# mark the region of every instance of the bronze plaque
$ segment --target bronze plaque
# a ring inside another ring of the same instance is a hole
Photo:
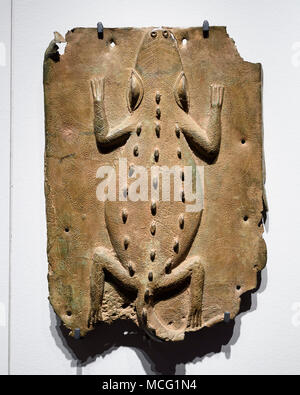
[[[112,322],[117,319],[132,320],[152,337],[174,341],[184,339],[185,332],[198,330],[235,317],[239,311],[241,295],[257,286],[257,274],[266,264],[266,250],[263,238],[264,186],[262,140],[261,65],[243,61],[224,27],[211,27],[209,37],[204,37],[202,28],[141,28],[105,29],[100,37],[95,28],[77,28],[67,33],[65,54],[58,54],[56,44],[65,40],[57,33],[45,53],[44,72],[46,146],[45,157],[45,188],[47,211],[50,304],[73,335],[86,335],[98,321]]]

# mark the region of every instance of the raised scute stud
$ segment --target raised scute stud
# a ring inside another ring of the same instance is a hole
[[[157,205],[155,201],[152,201],[151,206],[151,212],[153,216],[156,215],[157,209]]]
[[[127,250],[129,245],[129,237],[127,236],[125,236],[124,241],[124,249]]]
[[[161,131],[160,125],[156,125],[155,129],[156,135],[159,139],[160,136],[160,129]]]
[[[184,216],[182,213],[179,217],[179,225],[180,229],[184,229]]]
[[[159,92],[157,92],[155,98],[157,104],[161,103],[160,102],[161,96]]]
[[[129,261],[128,266],[128,270],[131,277],[133,277],[135,273],[135,272],[131,263]]]
[[[128,213],[126,209],[123,209],[122,212],[122,220],[125,225],[126,221],[127,223]]]
[[[151,234],[154,236],[156,232],[156,223],[154,222],[152,222],[150,229]]]

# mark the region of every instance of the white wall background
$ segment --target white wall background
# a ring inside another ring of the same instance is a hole
[[[44,127],[42,73],[43,54],[56,29],[63,34],[73,27],[93,27],[101,20],[105,26],[198,26],[207,18],[211,25],[226,25],[230,35],[235,41],[242,57],[252,62],[262,62],[264,71],[264,119],[268,201],[270,209],[268,231],[265,235],[268,249],[268,267],[263,271],[261,288],[252,298],[252,309],[237,319],[232,339],[219,352],[176,366],[176,373],[199,374],[300,374],[300,289],[299,230],[300,211],[298,207],[300,192],[299,126],[300,58],[300,0],[151,0],[48,0],[13,0],[11,16],[9,0],[0,0],[0,123],[1,129],[0,162],[1,181],[0,194],[0,257],[0,373],[29,374],[141,374],[154,372],[151,361],[136,347],[111,347],[103,354],[83,367],[78,366],[65,342],[55,327],[56,320],[48,305],[45,206],[43,184]],[[12,101],[10,126],[10,38],[12,20]],[[8,316],[9,298],[9,268],[11,272],[10,305],[10,320]],[[6,49],[6,62],[2,62],[3,45]],[[9,259],[9,237],[11,233],[11,255]],[[161,360],[168,362],[166,355],[161,355]],[[11,198],[9,185],[11,175]]]
[[[10,112],[11,64],[10,60],[11,38],[11,7],[10,0],[4,0],[1,2],[0,17],[0,85],[1,89],[0,100],[0,129],[1,133],[0,156],[0,177],[1,181],[0,192],[0,289],[0,373],[7,371],[9,352],[8,346],[9,342],[8,322],[9,302],[9,255],[10,199]]]

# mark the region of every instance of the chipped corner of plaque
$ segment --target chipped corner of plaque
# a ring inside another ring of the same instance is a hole
[[[50,42],[45,52],[45,55],[44,60],[46,61],[49,59],[54,60],[52,61],[57,62],[61,59],[60,58],[64,53],[65,48],[67,44],[67,42],[64,36],[59,33],[59,32],[55,31],[54,33],[54,37]]]
[[[245,60],[241,55],[238,50],[237,45],[235,41],[230,35],[228,32],[227,27],[228,26],[224,26],[222,27],[224,30],[225,34],[230,42],[230,43],[232,46],[236,55],[241,61],[245,62]]]
[[[252,66],[253,67],[258,68],[260,71],[261,73],[262,67],[261,63],[255,63],[247,60],[242,56],[241,55],[239,51],[236,43],[234,38],[232,38],[227,29],[227,26],[225,26],[219,27],[225,30],[224,31],[237,57],[240,61],[248,64]]]

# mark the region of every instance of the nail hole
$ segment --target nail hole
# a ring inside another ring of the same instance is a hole
[[[70,227],[65,227],[65,232],[68,233],[70,229],[68,228]]]
[[[244,216],[243,220],[244,218],[244,221],[248,221],[248,216]]]
[[[239,286],[238,284],[236,287],[236,290],[240,290],[241,288],[240,284]]]
[[[69,315],[69,317],[72,316],[72,312],[68,310],[66,313],[68,317]]]
[[[242,139],[241,142],[243,144],[245,144],[246,140],[244,139]]]

